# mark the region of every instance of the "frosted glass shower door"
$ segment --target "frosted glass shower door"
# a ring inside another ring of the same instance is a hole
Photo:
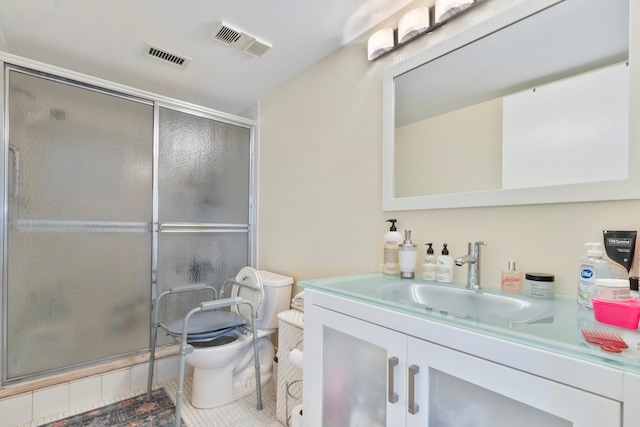
[[[182,111],[159,107],[158,215],[159,230],[158,239],[158,292],[174,287],[197,283],[206,283],[219,289],[225,279],[235,277],[240,268],[251,264],[250,241],[251,167],[251,129]],[[170,321],[184,316],[185,312],[202,302],[212,298],[212,293],[203,291],[184,294],[171,298],[164,299],[160,313],[161,319]]]
[[[4,300],[3,383],[148,349],[150,311],[152,190],[153,166],[153,106],[148,103],[9,66],[6,105],[8,113],[8,140],[5,149],[6,163],[5,202],[7,206],[4,282],[6,293]]]

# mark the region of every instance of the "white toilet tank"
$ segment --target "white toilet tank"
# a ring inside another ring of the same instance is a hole
[[[293,282],[293,278],[263,270],[257,270],[263,284],[266,299],[261,319],[259,325],[257,325],[259,329],[274,329],[278,327],[278,313],[288,310],[290,305],[291,294],[291,290]]]

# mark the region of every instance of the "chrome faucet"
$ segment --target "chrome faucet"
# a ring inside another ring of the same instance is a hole
[[[482,245],[486,246],[486,243],[480,241],[476,242],[469,242],[468,247],[468,254],[455,259],[455,265],[460,266],[468,263],[468,271],[466,287],[473,290],[481,289],[480,272],[480,246]]]

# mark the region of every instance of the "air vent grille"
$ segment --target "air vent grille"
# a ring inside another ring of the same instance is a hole
[[[254,57],[259,57],[272,47],[270,43],[259,40],[255,37],[231,26],[224,22],[220,22],[218,26],[212,35],[213,39],[227,46],[243,51],[247,54]]]
[[[179,67],[185,67],[191,60],[190,58],[182,56],[176,54],[163,49],[157,47],[147,43],[144,50],[150,56],[158,59],[175,65]]]
[[[224,44],[229,45],[238,42],[242,35],[242,33],[222,23],[218,28],[217,32],[213,36],[214,39]]]
[[[271,48],[271,45],[265,43],[258,40],[255,40],[247,46],[244,51],[248,54],[255,57],[259,57]]]

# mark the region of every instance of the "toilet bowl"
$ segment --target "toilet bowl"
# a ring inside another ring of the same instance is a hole
[[[253,336],[250,328],[244,327],[227,331],[213,340],[201,342],[189,342],[194,350],[185,356],[186,363],[193,367],[193,380],[191,402],[195,408],[212,408],[229,403],[255,391],[256,387]],[[274,347],[271,340],[271,335],[277,328],[277,314],[288,309],[293,278],[265,271],[256,271],[246,267],[239,272],[236,281],[259,285],[263,287],[264,300],[257,325],[258,349],[261,383],[265,384],[270,380],[273,369]],[[251,302],[257,311],[261,301],[261,293],[233,285],[232,296],[238,296]],[[251,321],[251,313],[247,305],[232,307],[231,310],[247,319],[247,326]]]

